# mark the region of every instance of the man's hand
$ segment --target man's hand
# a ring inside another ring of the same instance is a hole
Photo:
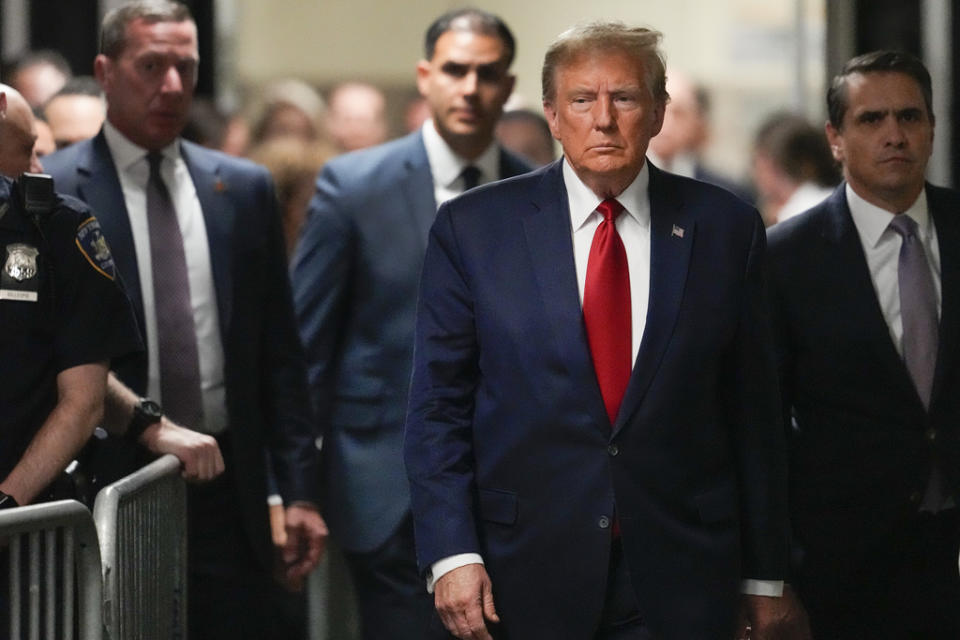
[[[742,601],[742,617],[744,621],[739,626],[737,639],[746,638],[753,640],[808,640],[812,638],[806,613],[802,605],[789,585],[785,585],[782,597],[775,597],[744,595]]]
[[[485,621],[496,623],[500,621],[495,609],[490,578],[482,564],[469,564],[453,570],[443,575],[435,584],[435,606],[445,627],[454,635],[462,640],[492,640]]]
[[[224,462],[217,442],[213,437],[181,427],[170,421],[164,416],[160,422],[147,428],[140,436],[139,442],[154,454],[173,454],[181,461],[183,478],[190,482],[206,482],[218,476],[224,471]]]
[[[308,503],[296,502],[285,509],[285,525],[286,539],[281,549],[282,575],[277,577],[288,590],[297,591],[302,589],[304,580],[317,565],[324,551],[328,530],[316,507]]]

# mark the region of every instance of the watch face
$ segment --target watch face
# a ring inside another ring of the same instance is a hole
[[[142,399],[140,405],[140,411],[147,417],[158,419],[162,418],[162,410],[159,404],[149,399]]]

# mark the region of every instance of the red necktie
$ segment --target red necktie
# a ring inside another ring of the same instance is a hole
[[[615,226],[616,217],[624,211],[622,206],[616,199],[606,199],[596,209],[604,218],[596,229],[589,255],[584,293],[583,311],[588,341],[597,378],[610,422],[614,423],[631,374],[632,331],[629,274],[625,248]]]

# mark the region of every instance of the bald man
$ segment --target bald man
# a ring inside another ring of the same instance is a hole
[[[0,174],[15,178],[25,172],[40,172],[42,169],[34,148],[37,137],[37,129],[31,109],[22,95],[10,86],[0,84],[0,92],[5,96],[6,110],[0,113]]]

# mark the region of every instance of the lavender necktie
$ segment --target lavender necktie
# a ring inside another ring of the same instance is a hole
[[[923,245],[917,235],[917,223],[905,214],[897,214],[890,224],[890,228],[902,236],[902,243],[899,255],[898,277],[900,298],[900,308],[903,330],[903,356],[908,370],[925,408],[929,410],[938,343],[938,319],[935,289]]]
[[[174,206],[160,171],[163,155],[152,151],[147,157],[151,169],[146,191],[148,223],[154,291],[154,307],[157,325],[161,398],[165,413],[173,420],[187,427],[200,429],[203,415],[197,344],[183,240]]]

